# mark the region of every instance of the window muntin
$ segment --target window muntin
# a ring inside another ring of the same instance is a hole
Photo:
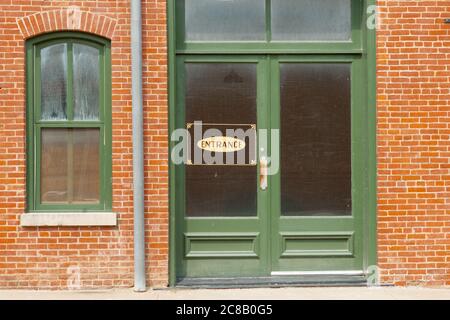
[[[28,44],[27,72],[28,90],[28,131],[27,148],[29,153],[28,160],[28,211],[105,211],[111,208],[111,145],[110,75],[110,64],[109,43],[101,38],[75,33],[57,33],[30,40]]]

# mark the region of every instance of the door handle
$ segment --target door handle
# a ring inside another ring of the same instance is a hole
[[[261,156],[263,157],[260,157],[260,175],[259,173],[260,186],[261,190],[266,190],[268,185],[268,161],[266,157],[265,156]]]

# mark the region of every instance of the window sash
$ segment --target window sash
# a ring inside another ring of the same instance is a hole
[[[47,211],[67,212],[72,211],[110,211],[112,207],[111,174],[112,169],[111,158],[111,87],[110,46],[109,42],[98,37],[74,32],[63,32],[46,35],[27,41],[27,210],[32,212]],[[42,147],[41,140],[41,130],[53,128],[99,128],[99,182],[100,186],[98,203],[79,203],[69,204],[57,203],[53,204],[47,203],[41,203],[41,151]],[[67,108],[68,120],[41,120],[40,58],[39,54],[41,49],[59,43],[68,43],[67,56],[68,61],[67,68]],[[73,120],[73,61],[72,50],[74,42],[93,47],[99,50],[99,120]]]
[[[58,40],[49,41],[35,46],[34,53],[34,76],[35,74],[34,93],[35,108],[34,117],[34,123],[69,122],[76,124],[76,123],[87,122],[104,123],[105,85],[105,47],[88,41],[84,41],[81,39],[56,39]],[[67,120],[41,120],[41,60],[40,53],[43,48],[62,43],[67,43],[67,86],[66,90]],[[100,89],[99,96],[99,120],[74,120],[74,109],[73,76],[73,44],[76,43],[93,47],[99,50],[99,73],[100,71],[99,84]]]

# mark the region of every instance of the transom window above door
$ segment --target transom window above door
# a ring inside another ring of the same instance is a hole
[[[255,47],[263,47],[276,48],[283,44],[290,45],[297,43],[335,43],[346,44],[348,48],[356,48],[360,46],[361,14],[361,0],[176,0],[177,28],[178,49],[189,49],[201,45],[208,45],[208,43],[222,43],[226,46],[238,42],[241,48],[243,42]]]

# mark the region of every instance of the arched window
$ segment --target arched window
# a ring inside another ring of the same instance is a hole
[[[98,37],[81,33],[61,32],[49,34],[31,39],[27,43],[27,189],[28,193],[27,202],[29,211],[111,211],[111,77],[110,44],[108,40]]]

